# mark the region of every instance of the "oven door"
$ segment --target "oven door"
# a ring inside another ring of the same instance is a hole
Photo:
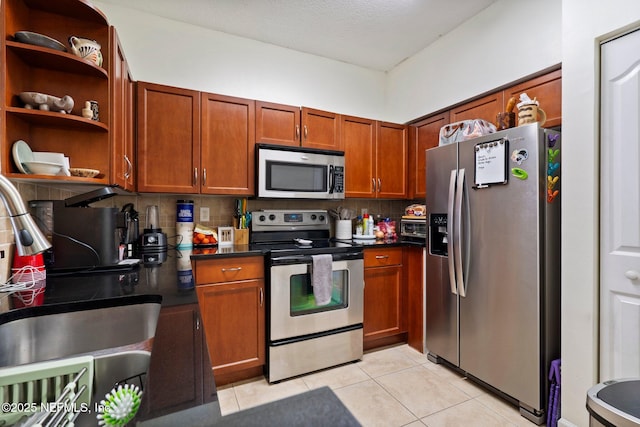
[[[361,253],[355,255],[341,254],[333,254],[332,271],[333,285],[331,303],[321,306],[316,306],[311,283],[311,256],[288,256],[289,264],[282,259],[273,258],[270,270],[270,342],[327,331],[363,323],[364,264]]]

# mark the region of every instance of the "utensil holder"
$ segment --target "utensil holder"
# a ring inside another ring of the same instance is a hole
[[[335,235],[336,239],[343,240],[350,240],[352,237],[352,224],[351,220],[336,220],[336,230]]]

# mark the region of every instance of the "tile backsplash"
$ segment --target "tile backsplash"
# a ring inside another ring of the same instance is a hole
[[[139,212],[139,228],[141,233],[146,223],[146,207],[154,205],[158,206],[159,216],[159,225],[167,235],[169,244],[175,244],[176,232],[176,201],[181,200],[194,200],[194,223],[212,227],[229,226],[233,223],[234,206],[236,197],[228,196],[223,196],[147,194],[132,193],[125,195],[118,195],[92,204],[93,207],[121,207],[128,203],[132,203],[135,210]],[[358,216],[365,208],[369,214],[379,215],[384,218],[388,217],[398,221],[402,215],[405,207],[412,202],[405,200],[348,199],[340,201],[310,200],[279,200],[247,199],[247,211],[253,211],[264,209],[328,209],[340,207],[352,209]],[[68,185],[63,188],[25,183],[17,183],[16,185],[25,202],[32,200],[60,200],[90,191],[92,189],[79,186],[70,190]],[[11,225],[3,204],[0,209],[5,212],[0,223],[0,243],[9,243],[14,241]],[[201,221],[200,215],[200,207],[209,207],[209,221]]]

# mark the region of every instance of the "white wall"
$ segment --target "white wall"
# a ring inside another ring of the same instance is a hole
[[[110,23],[116,27],[134,79],[221,94],[287,104],[304,106],[375,119],[381,119],[384,102],[384,73],[339,62],[174,21],[115,5],[96,1],[96,6],[105,13]]]
[[[501,0],[418,54],[401,64],[388,74],[181,23],[108,3],[94,1],[117,29],[133,74],[134,79],[241,97],[312,107],[357,116],[403,123],[554,65],[560,63],[560,0],[539,0],[535,2]],[[521,25],[536,29],[535,35],[521,40],[514,36]]]
[[[623,28],[640,27],[640,3],[636,0],[562,0],[563,68],[563,149],[562,184],[563,192],[562,255],[563,259],[562,284],[562,424],[567,425],[588,426],[588,415],[585,407],[587,390],[598,382],[598,339],[599,245],[598,225],[599,221],[599,58],[599,42],[622,32]]]
[[[388,101],[386,111],[391,121],[405,122],[460,102],[557,64],[561,63],[561,0],[516,1],[503,0],[497,2],[433,44],[399,65],[390,72],[387,84]],[[525,37],[519,37],[518,33],[526,28]]]

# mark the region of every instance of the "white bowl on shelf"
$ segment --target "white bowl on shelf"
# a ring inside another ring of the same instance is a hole
[[[62,168],[58,175],[70,176],[69,167],[69,158],[62,153],[48,152],[33,152],[33,161],[52,163],[58,164],[62,165]]]
[[[40,161],[27,161],[23,162],[26,167],[32,174],[45,175],[57,175],[62,170],[63,165],[59,163],[46,162]]]

